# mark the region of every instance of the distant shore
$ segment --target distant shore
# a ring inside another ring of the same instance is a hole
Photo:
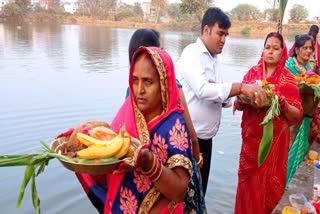
[[[96,18],[85,16],[81,16],[67,15],[65,16],[49,14],[38,13],[34,13],[28,16],[18,19],[13,19],[20,23],[49,23],[53,22],[63,24],[95,25],[108,26],[112,27],[133,28],[143,28],[141,27],[153,28],[159,30],[189,31],[200,32],[200,22],[190,22],[168,23],[144,23],[128,21],[116,21],[96,19]],[[267,34],[273,31],[277,31],[277,22],[266,22],[250,21],[244,22],[236,21],[232,21],[232,25],[229,31],[230,36],[235,37],[261,38],[265,38]],[[287,39],[293,39],[296,34],[307,33],[309,28],[312,24],[284,24],[282,27],[282,32],[283,36]],[[9,22],[14,20],[7,19],[2,19],[2,22]]]

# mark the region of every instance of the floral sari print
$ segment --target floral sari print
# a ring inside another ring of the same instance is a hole
[[[114,131],[119,132],[120,124],[124,123],[128,132],[134,137],[138,138],[142,143],[148,145],[149,148],[161,162],[165,166],[169,168],[182,167],[186,169],[191,177],[193,171],[191,159],[192,159],[191,142],[188,130],[186,124],[182,115],[183,109],[180,105],[179,92],[176,83],[172,60],[166,52],[157,48],[151,47],[140,47],[134,56],[134,60],[140,52],[146,52],[152,60],[159,74],[160,79],[163,113],[147,123],[134,101],[134,95],[132,85],[132,76],[134,69],[134,64],[130,67],[129,84],[130,95],[125,101],[116,115],[111,125]],[[93,181],[91,186],[86,183],[86,179],[79,178],[80,181],[87,193],[91,201],[97,208],[100,213],[123,213],[127,214],[134,213],[148,213],[159,198],[166,197],[157,190],[152,181],[138,170],[134,170],[124,174],[107,174],[103,182],[96,180],[94,176],[84,175],[89,177]],[[183,213],[183,202],[178,202],[170,201],[167,206],[163,207],[161,213]],[[101,208],[101,201],[105,202]],[[101,189],[96,187],[100,185]]]

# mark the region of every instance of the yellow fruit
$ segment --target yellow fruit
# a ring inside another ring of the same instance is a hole
[[[78,151],[77,154],[80,157],[78,158],[89,159],[96,159],[101,158],[114,157],[120,150],[124,142],[122,138],[118,135],[110,142],[108,141],[109,142],[103,145],[105,146],[97,146],[96,142],[95,141],[94,145],[90,145],[88,148]]]
[[[285,206],[282,210],[282,214],[300,214],[300,211],[297,209],[293,207],[289,206]]]
[[[77,133],[77,135],[76,136],[79,141],[87,146],[93,145],[98,146],[104,146],[112,142],[113,140],[114,139],[106,141],[105,140],[101,140],[97,139],[85,134],[81,133]]]
[[[127,132],[124,124],[121,124],[119,134],[120,137],[123,141],[123,145],[119,152],[114,156],[118,158],[119,158],[119,159],[123,157],[128,153],[131,141],[131,137],[129,133]]]
[[[118,139],[123,141],[123,144],[121,148],[115,155],[115,157],[119,158],[119,159],[125,156],[128,152],[130,144],[130,137],[123,137],[120,139]]]

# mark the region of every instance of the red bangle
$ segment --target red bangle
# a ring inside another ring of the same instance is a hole
[[[142,174],[149,178],[152,182],[156,182],[160,177],[162,173],[164,167],[160,160],[153,154],[153,163],[151,168],[146,172],[142,170]]]
[[[150,173],[148,174],[144,174],[152,180],[151,178],[152,178],[157,175],[158,170],[159,172],[160,166],[159,159],[157,159],[156,162],[154,170]]]
[[[150,176],[149,179],[154,182],[158,181],[162,173],[163,169],[163,165],[160,161],[159,159],[159,163],[158,167],[159,166],[155,172],[154,175]]]
[[[152,152],[153,161],[152,159],[152,164],[151,168],[147,171],[141,170],[144,175],[148,176],[154,172],[157,165],[156,160],[156,158]]]

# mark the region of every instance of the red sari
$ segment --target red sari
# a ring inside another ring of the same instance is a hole
[[[273,129],[273,139],[270,151],[267,157],[260,167],[258,167],[258,152],[259,146],[263,133],[263,128],[260,124],[265,116],[268,108],[255,109],[250,105],[244,105],[241,127],[242,129],[242,146],[240,154],[240,159],[238,175],[238,184],[235,209],[235,214],[264,214],[271,213],[283,194],[285,187],[288,155],[290,136],[290,131],[289,126],[293,124],[288,122],[284,115],[280,114],[280,116],[273,119],[274,128]],[[279,95],[284,96],[289,103],[297,108],[302,112],[299,90],[292,74],[284,68],[285,61],[287,57],[287,50],[284,46],[281,58],[273,74],[266,80],[270,83],[275,85],[275,92]],[[263,55],[258,64],[250,69],[244,77],[243,83],[254,83],[258,80],[264,80]]]

